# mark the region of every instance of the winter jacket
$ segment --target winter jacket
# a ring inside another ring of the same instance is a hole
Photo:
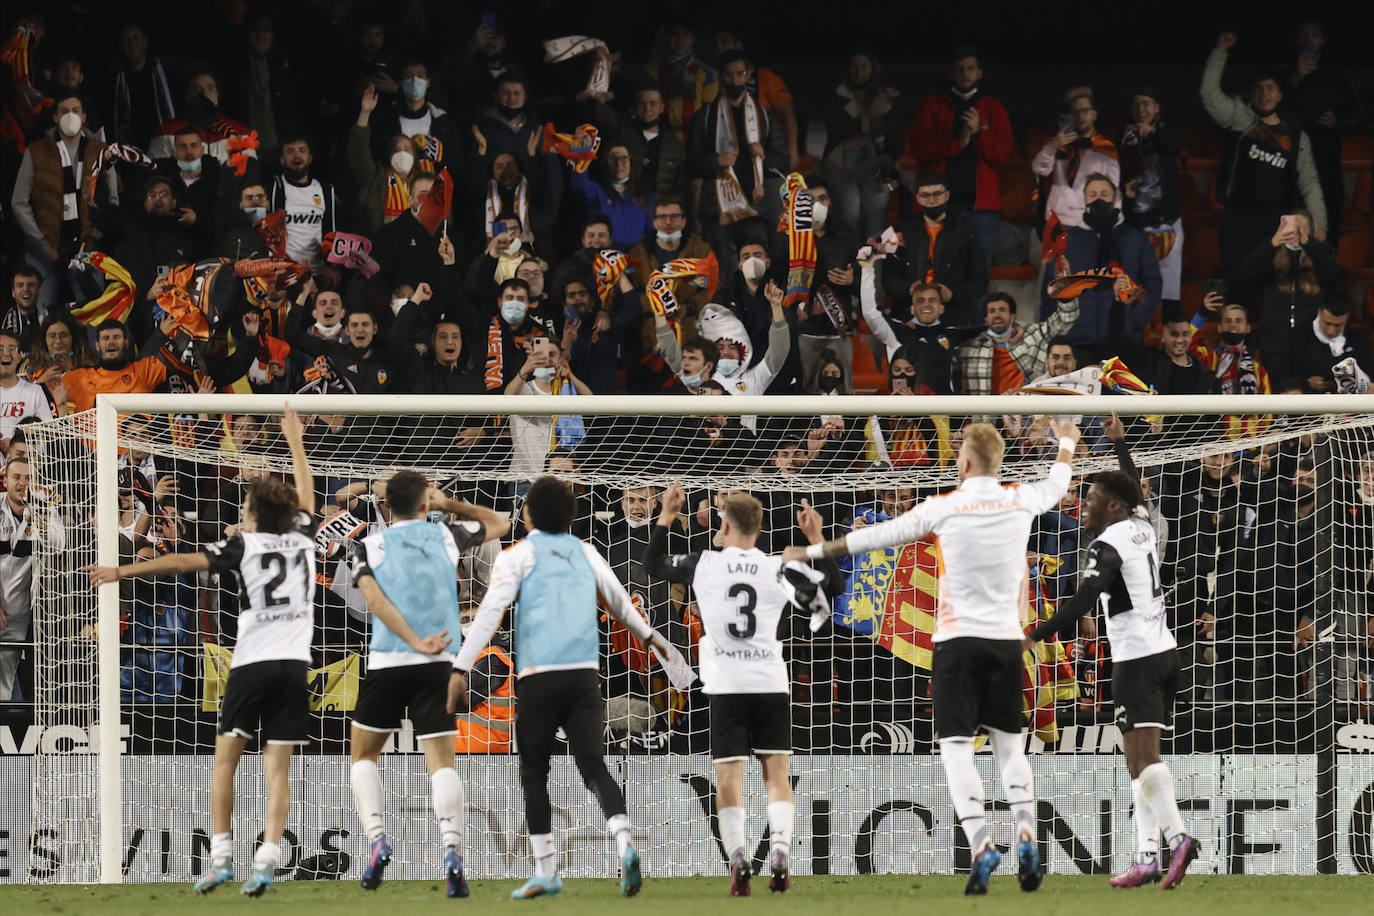
[[[948,286],[953,295],[945,307],[943,322],[953,326],[966,324],[973,319],[973,307],[987,292],[989,274],[987,257],[977,236],[968,220],[960,211],[950,209],[934,243],[934,283]],[[903,305],[910,302],[910,285],[925,280],[932,263],[929,240],[923,216],[898,224],[905,244],[885,260],[883,270],[883,289],[898,303],[894,308],[900,318],[905,310]]]
[[[1008,161],[1015,148],[1009,117],[1002,103],[979,93],[973,107],[977,110],[981,124],[980,130],[967,146],[961,147],[956,122],[957,99],[947,90],[928,95],[920,106],[907,136],[907,151],[918,161],[918,172],[934,171],[948,173],[952,167],[959,168],[958,160],[961,155],[974,157],[976,193],[972,208],[976,210],[1001,211],[1000,190],[996,169]]]
[[[1125,331],[1132,340],[1138,341],[1159,307],[1162,296],[1162,277],[1152,243],[1143,231],[1119,221],[1113,231],[1122,269],[1146,291],[1144,301],[1138,305],[1128,306],[1125,318]],[[1079,318],[1066,334],[1074,345],[1099,345],[1107,342],[1111,307],[1115,299],[1114,291],[1109,286],[1084,291],[1079,298]],[[1067,230],[1068,242],[1066,255],[1072,272],[1106,266],[1100,262],[1099,251],[1100,241],[1097,234],[1087,229],[1072,227]],[[1052,278],[1053,265],[1048,265],[1043,278],[1040,313],[1043,321],[1057,310],[1059,303],[1045,292],[1045,287]]]

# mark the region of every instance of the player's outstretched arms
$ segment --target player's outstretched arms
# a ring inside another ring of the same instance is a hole
[[[167,573],[178,574],[209,569],[209,559],[204,552],[188,553],[166,554],[162,556],[116,567],[101,566],[94,564],[82,567],[79,571],[87,573],[92,587],[97,587],[129,577],[149,577]]]
[[[315,512],[316,500],[313,475],[310,468],[304,444],[304,429],[298,415],[294,409],[287,407],[283,416],[281,426],[282,432],[289,445],[292,458],[294,482],[300,508],[313,518]]]
[[[667,550],[669,533],[686,501],[686,493],[676,481],[661,496],[661,509],[656,524],[652,527],[644,556],[644,564],[650,575],[673,582],[688,583],[692,579],[697,558],[696,554],[674,557],[669,556]]]

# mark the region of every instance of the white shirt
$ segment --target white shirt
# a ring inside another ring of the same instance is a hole
[[[915,541],[928,534],[936,534],[940,563],[937,626],[933,643],[965,636],[999,640],[1022,639],[1022,615],[1028,605],[1029,585],[1025,553],[1034,518],[1054,507],[1067,491],[1071,476],[1070,465],[1056,461],[1046,479],[1025,484],[1001,484],[995,477],[967,477],[956,490],[929,498],[897,518],[848,533],[845,546],[850,555]]]
[[[782,615],[788,604],[788,597],[780,585],[781,559],[754,548],[746,551],[734,546],[718,551],[705,551],[697,558],[692,585],[703,627],[700,643],[700,672],[704,694],[769,693],[790,693],[788,672],[778,631]]]
[[[763,395],[777,374],[769,368],[767,356],[752,367],[738,369],[733,376],[727,376],[718,370],[713,375],[713,380],[721,384],[727,394],[751,395]],[[757,432],[757,416],[751,415],[740,416],[740,424],[751,432]]]
[[[1085,582],[1102,574],[1112,577],[1098,598],[1113,662],[1127,661],[1160,653],[1176,647],[1176,641],[1168,626],[1163,589],[1159,577],[1159,565],[1155,533],[1147,515],[1136,514],[1109,526],[1090,546],[1081,579]]]
[[[313,269],[322,263],[323,257],[320,247],[324,232],[324,219],[326,211],[325,189],[319,180],[313,178],[306,186],[299,187],[286,180],[280,181],[283,192],[283,208],[286,213],[286,237],[285,246],[288,257],[292,260],[307,262]]]
[[[20,514],[16,514],[7,497],[0,491],[0,604],[10,619],[9,629],[17,640],[26,626],[31,607],[31,592],[33,568],[33,558],[36,548],[34,527],[32,523],[35,512],[43,512],[30,504]],[[59,513],[51,508],[47,513],[44,541],[53,549],[60,550],[65,547],[65,531]]]
[[[0,438],[7,439],[12,437],[19,422],[29,417],[36,417],[40,420],[47,420],[52,418],[51,408],[42,388],[38,385],[18,378],[15,384],[8,387],[0,386]]]

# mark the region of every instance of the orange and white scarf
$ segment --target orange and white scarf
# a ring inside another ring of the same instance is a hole
[[[587,54],[595,54],[595,62],[586,87],[587,91],[604,93],[609,91],[610,84],[612,57],[605,43],[599,39],[578,35],[571,35],[544,41],[545,63],[554,63],[563,62]]]
[[[714,253],[702,258],[679,258],[671,261],[651,273],[646,284],[646,292],[654,313],[675,321],[680,320],[679,307],[674,290],[677,278],[692,277],[692,285],[706,289],[708,299],[713,295],[718,281],[718,266]]]
[[[782,193],[784,206],[780,221],[780,231],[786,231],[789,247],[789,268],[783,306],[789,307],[803,303],[809,296],[817,259],[817,252],[812,219],[813,195],[806,187],[804,178],[797,172],[787,175]]]
[[[749,155],[752,166],[755,189],[762,188],[764,183],[763,157],[754,155],[750,150],[751,145],[762,143],[762,111],[752,95],[745,92],[743,105],[745,136],[742,143],[737,135],[729,101],[723,95],[716,100],[716,153],[734,152],[739,155]],[[735,172],[733,165],[716,181],[716,193],[723,224],[737,221],[754,213]]]
[[[486,239],[494,238],[493,224],[502,212],[502,205],[500,188],[496,180],[488,180],[488,191],[486,201],[485,228]],[[528,179],[522,175],[515,189],[514,200],[515,213],[521,223],[522,237],[529,238],[529,207],[528,203],[529,187]]]

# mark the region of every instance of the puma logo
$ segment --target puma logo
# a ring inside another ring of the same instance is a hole
[[[570,552],[562,552],[551,548],[548,550],[548,554],[559,559],[571,566],[573,565]]]

